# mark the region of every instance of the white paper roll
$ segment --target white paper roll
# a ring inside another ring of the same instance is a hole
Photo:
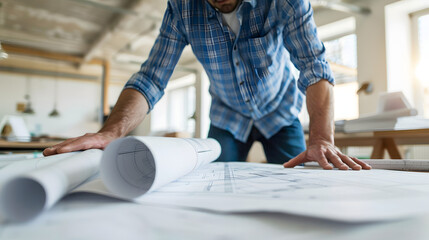
[[[61,161],[18,176],[11,179],[4,184],[0,190],[0,212],[3,217],[13,221],[25,221],[33,218],[44,210],[49,208],[70,191],[98,172],[99,163],[102,155],[102,151],[97,149],[93,149],[78,153]]]
[[[126,199],[135,199],[150,191],[156,189],[189,173],[196,168],[203,164],[206,164],[215,160],[219,157],[221,150],[219,143],[213,139],[190,139],[176,138],[154,137],[129,137],[116,140],[107,146],[103,155],[100,168],[101,176],[103,182],[108,190],[117,196]]]

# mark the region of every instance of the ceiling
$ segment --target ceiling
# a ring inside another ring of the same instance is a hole
[[[130,69],[130,64],[133,71],[140,63],[146,59],[157,35],[166,5],[167,0],[0,0],[0,40],[2,44],[7,44],[41,50],[49,52],[71,55],[81,57],[83,61],[82,65],[94,58],[99,59],[110,59],[113,68]],[[315,12],[330,8],[329,3],[342,3],[347,1],[321,1],[312,0]],[[196,60],[188,46],[180,58],[179,65],[185,65]],[[357,1],[348,1],[348,3]]]

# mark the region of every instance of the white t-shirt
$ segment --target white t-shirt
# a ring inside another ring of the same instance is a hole
[[[222,13],[223,19],[224,21],[230,28],[235,34],[237,36],[239,32],[240,26],[240,24],[236,14],[237,13],[238,5],[237,6],[232,12],[228,13]]]

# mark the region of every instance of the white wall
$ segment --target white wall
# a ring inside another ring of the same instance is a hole
[[[429,7],[429,0],[366,0],[359,3],[370,8],[372,12],[369,16],[360,15],[356,15],[356,28],[358,51],[358,80],[359,84],[366,82],[372,82],[375,90],[370,94],[361,93],[359,103],[359,114],[374,113],[376,110],[379,94],[388,91],[403,91],[414,107],[417,107],[420,111],[422,107],[418,99],[422,98],[420,92],[416,91],[417,87],[413,85],[413,66],[412,53],[413,47],[410,14]]]
[[[419,113],[423,114],[424,101],[422,101],[424,92],[420,81],[416,81],[414,78],[415,65],[417,61],[413,58],[412,54],[414,50],[413,32],[410,14],[425,9],[429,9],[429,0],[408,0],[406,1],[402,1],[386,6],[386,27],[388,71],[388,91],[402,91],[413,106],[418,109]]]
[[[375,113],[377,105],[379,94],[387,91],[387,68],[385,26],[385,6],[390,3],[397,1],[393,0],[377,0],[375,1],[364,1],[364,4],[371,9],[371,14],[367,15],[356,15],[356,28],[358,56],[358,82],[360,86],[367,81],[373,84],[373,92],[369,94],[363,93],[360,94],[359,103],[359,114]]]
[[[374,91],[370,94],[361,93],[359,100],[359,114],[374,113],[376,110],[379,93],[387,91],[403,91],[417,109],[420,102],[415,100],[420,98],[415,90],[419,88],[413,85],[413,61],[412,57],[413,43],[411,36],[412,32],[410,18],[410,14],[429,7],[429,0],[363,0],[356,3],[362,6],[369,7],[372,11],[370,15],[354,15],[356,19],[356,27],[358,59],[358,80],[359,84],[368,81],[373,83],[374,87]],[[407,158],[422,158],[421,156],[427,155],[426,147],[406,147],[404,156]],[[337,19],[323,11],[319,16],[315,16],[318,26],[327,24]],[[358,152],[363,148],[349,148],[349,154],[361,157],[370,155],[370,148],[365,148],[366,152]]]
[[[100,107],[101,87],[99,82],[80,81],[72,80],[58,79],[34,76],[28,77],[24,75],[0,73],[0,119],[5,115],[20,115],[24,117],[26,121],[30,131],[36,134],[47,134],[55,136],[61,136],[70,137],[79,135],[88,132],[93,132],[98,130],[100,126],[98,118],[98,112]],[[27,80],[29,83],[29,93],[31,97],[31,101],[35,114],[31,115],[21,114],[16,111],[16,104],[19,102],[26,102],[24,97],[27,90]],[[111,89],[109,95],[109,104],[114,104],[122,86],[118,85],[111,85]],[[55,94],[57,94],[57,108],[60,113],[60,117],[48,117],[49,113],[53,110]],[[55,81],[57,81],[57,92],[55,92]]]
[[[373,92],[369,94],[363,93],[359,94],[359,113],[362,114],[374,113],[376,110],[379,94],[388,91],[403,91],[413,105],[420,109],[419,102],[415,99],[422,99],[415,90],[417,87],[412,85],[412,61],[411,54],[412,50],[410,13],[424,9],[429,7],[429,0],[362,0],[354,3],[371,9],[371,13],[368,15],[353,14],[356,20],[356,27],[358,59],[358,82],[360,86],[367,81],[373,83]],[[319,27],[337,21],[350,15],[333,11],[324,10],[316,13],[315,18],[316,22]]]
[[[403,91],[414,107],[423,110],[420,101],[422,97],[420,92],[416,91],[419,87],[414,86],[413,75],[413,62],[412,55],[413,47],[410,14],[429,7],[429,0],[367,0],[358,2],[364,6],[371,8],[371,15],[356,15],[356,29],[358,53],[358,81],[360,85],[366,82],[372,82],[374,91],[369,94],[361,93],[359,101],[359,114],[374,113],[376,110],[379,94],[388,91]]]

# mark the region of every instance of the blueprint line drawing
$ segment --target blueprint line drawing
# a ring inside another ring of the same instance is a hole
[[[384,199],[390,197],[400,197],[405,194],[423,195],[428,194],[429,190],[416,193],[415,188],[429,189],[429,175],[424,174],[410,175],[404,172],[393,172],[380,170],[362,171],[355,172],[349,171],[344,172],[339,170],[329,171],[317,169],[285,169],[280,165],[243,163],[211,163],[155,191],[151,195],[160,196],[174,195],[181,196],[206,196],[215,197],[234,196],[270,199],[325,200],[339,199],[343,201],[349,200],[354,201],[357,197],[367,199]],[[413,182],[412,186],[407,186],[406,182]]]
[[[198,210],[205,210],[232,213],[243,212],[272,212],[294,214],[304,216],[351,222],[383,221],[419,215],[429,212],[429,174],[423,173],[382,170],[356,171],[328,170],[299,167],[291,169],[285,169],[282,165],[237,162],[227,163],[215,162],[202,167],[154,191],[139,199],[138,203],[183,207]]]

